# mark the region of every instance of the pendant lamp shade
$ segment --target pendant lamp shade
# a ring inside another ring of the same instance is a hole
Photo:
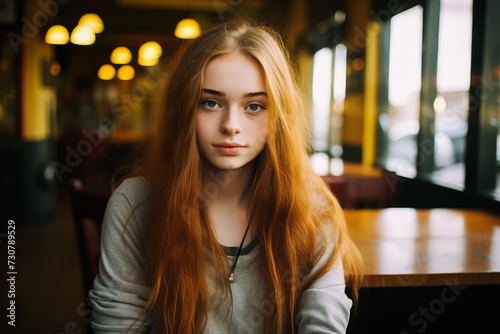
[[[115,64],[127,64],[131,62],[132,56],[131,52],[127,47],[121,46],[114,49],[111,54],[111,62]]]
[[[93,30],[86,26],[78,25],[72,32],[70,39],[73,44],[82,45],[90,45],[94,43],[95,41],[95,35]]]
[[[175,36],[181,39],[193,39],[199,36],[200,34],[200,27],[197,21],[193,19],[188,18],[180,21],[177,25],[175,31]]]
[[[93,30],[94,33],[97,34],[102,32],[104,28],[104,25],[102,20],[97,14],[93,13],[87,13],[81,17],[77,25],[81,25],[86,26]]]
[[[154,65],[158,64],[159,60],[158,58],[154,58],[148,59],[140,58],[139,56],[138,60],[138,64],[142,66],[156,66]]]
[[[117,75],[118,79],[126,81],[127,80],[131,80],[133,79],[135,75],[135,71],[133,67],[129,65],[122,65],[118,70]]]
[[[154,41],[150,41],[145,43],[139,48],[138,55],[140,58],[147,59],[159,58],[162,54],[162,49],[160,45],[156,42]]]
[[[116,70],[115,69],[112,65],[108,64],[105,64],[100,67],[98,71],[98,77],[102,80],[110,80],[114,78],[116,74]]]
[[[45,42],[49,44],[59,45],[63,45],[68,43],[69,41],[69,33],[67,29],[63,26],[61,25],[53,25],[47,32],[45,38]]]
[[[162,48],[156,41],[150,41],[145,43],[139,48],[138,55],[138,61],[139,65],[144,66],[153,66],[157,64],[162,53]]]

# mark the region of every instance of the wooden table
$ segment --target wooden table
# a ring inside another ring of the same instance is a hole
[[[345,214],[350,235],[359,248],[365,260],[366,276],[362,287],[383,287],[500,284],[500,217],[479,210],[465,210],[443,209],[419,210],[408,208],[390,208],[379,210],[346,210]]]

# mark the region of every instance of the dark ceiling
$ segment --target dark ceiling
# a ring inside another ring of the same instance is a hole
[[[289,1],[279,0],[167,0],[107,0],[95,1],[73,0],[64,5],[60,5],[60,10],[54,20],[56,24],[62,24],[70,30],[77,25],[79,18],[87,12],[96,12],[102,19],[106,29],[97,36],[97,43],[102,42],[116,45],[127,45],[133,47],[151,39],[159,41],[167,48],[177,48],[179,42],[174,36],[175,25],[181,20],[188,17],[195,18],[203,28],[229,19],[236,16],[258,19],[273,25],[283,25],[288,8]]]
[[[236,17],[251,18],[273,26],[282,32],[286,32],[287,17],[289,10],[290,1],[284,0],[100,0],[70,0],[65,4],[61,4],[50,25],[60,24],[66,27],[70,32],[77,24],[82,15],[89,12],[94,12],[102,18],[105,27],[103,32],[96,35],[96,42],[90,46],[78,46],[71,44],[56,47],[58,60],[63,68],[72,72],[71,76],[85,76],[84,72],[95,73],[102,64],[109,63],[109,57],[113,49],[118,46],[127,46],[135,55],[140,45],[153,39],[162,45],[166,58],[173,54],[183,41],[174,36],[174,31],[177,23],[184,18],[194,18],[199,22],[202,28],[226,21]]]

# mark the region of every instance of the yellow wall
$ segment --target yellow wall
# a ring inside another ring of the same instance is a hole
[[[48,27],[44,26],[38,27],[34,25],[38,30],[36,34],[24,35],[25,42],[22,47],[22,57],[23,79],[22,95],[24,108],[21,112],[23,113],[23,140],[43,140],[51,137],[51,125],[52,113],[55,113],[55,93],[54,89],[43,84],[43,71],[48,69],[44,68],[43,60],[46,60],[45,65],[49,66],[50,62],[53,58],[54,51],[52,47],[44,42],[44,36],[45,32]],[[26,19],[32,23],[36,13],[43,10],[38,6],[38,1],[28,0],[26,3],[26,7],[25,15]]]
[[[293,22],[293,24],[289,24],[285,42],[289,50],[294,53],[294,56],[297,60],[300,77],[300,83],[302,86],[305,101],[312,101],[312,70],[313,60],[308,47],[305,43],[300,44],[300,39],[303,39],[304,35],[308,33],[310,29],[309,24],[309,4],[307,0],[292,0],[290,7],[289,22]],[[304,121],[311,125],[312,111],[311,107],[312,103],[308,103],[309,114],[304,116]]]
[[[346,3],[346,12],[348,19],[346,22],[346,36],[345,40],[348,54],[354,53],[360,51],[364,52],[366,44],[366,27],[370,19],[369,13],[371,9],[371,0],[351,0]],[[342,140],[344,144],[361,147],[363,143],[364,113],[364,90],[352,93],[347,92],[345,104],[344,118]]]
[[[377,136],[376,131],[377,127],[378,103],[378,98],[379,56],[379,39],[381,28],[381,24],[374,22],[368,26],[367,31],[366,62],[364,114],[364,125],[363,148],[362,160],[363,164],[369,166],[374,164],[376,155],[376,144]]]
[[[357,146],[362,146],[363,129],[364,119],[363,120],[364,97],[362,93],[351,94],[352,93],[346,96],[345,106],[344,113],[344,119],[342,131],[342,143]]]
[[[292,0],[290,6],[290,10],[289,17],[288,21],[294,24],[288,24],[287,28],[288,28],[285,38],[285,42],[287,46],[290,50],[294,50],[297,46],[297,42],[301,35],[308,32],[309,28],[309,18],[308,20],[309,12],[309,3],[305,0]]]

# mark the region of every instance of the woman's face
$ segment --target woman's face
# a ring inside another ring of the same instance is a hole
[[[258,62],[247,55],[237,53],[216,57],[211,60],[206,67],[200,102],[197,111],[197,141],[201,153],[215,168],[223,170],[236,170],[245,166],[254,160],[263,149],[266,143],[269,122],[267,93],[264,74]]]

